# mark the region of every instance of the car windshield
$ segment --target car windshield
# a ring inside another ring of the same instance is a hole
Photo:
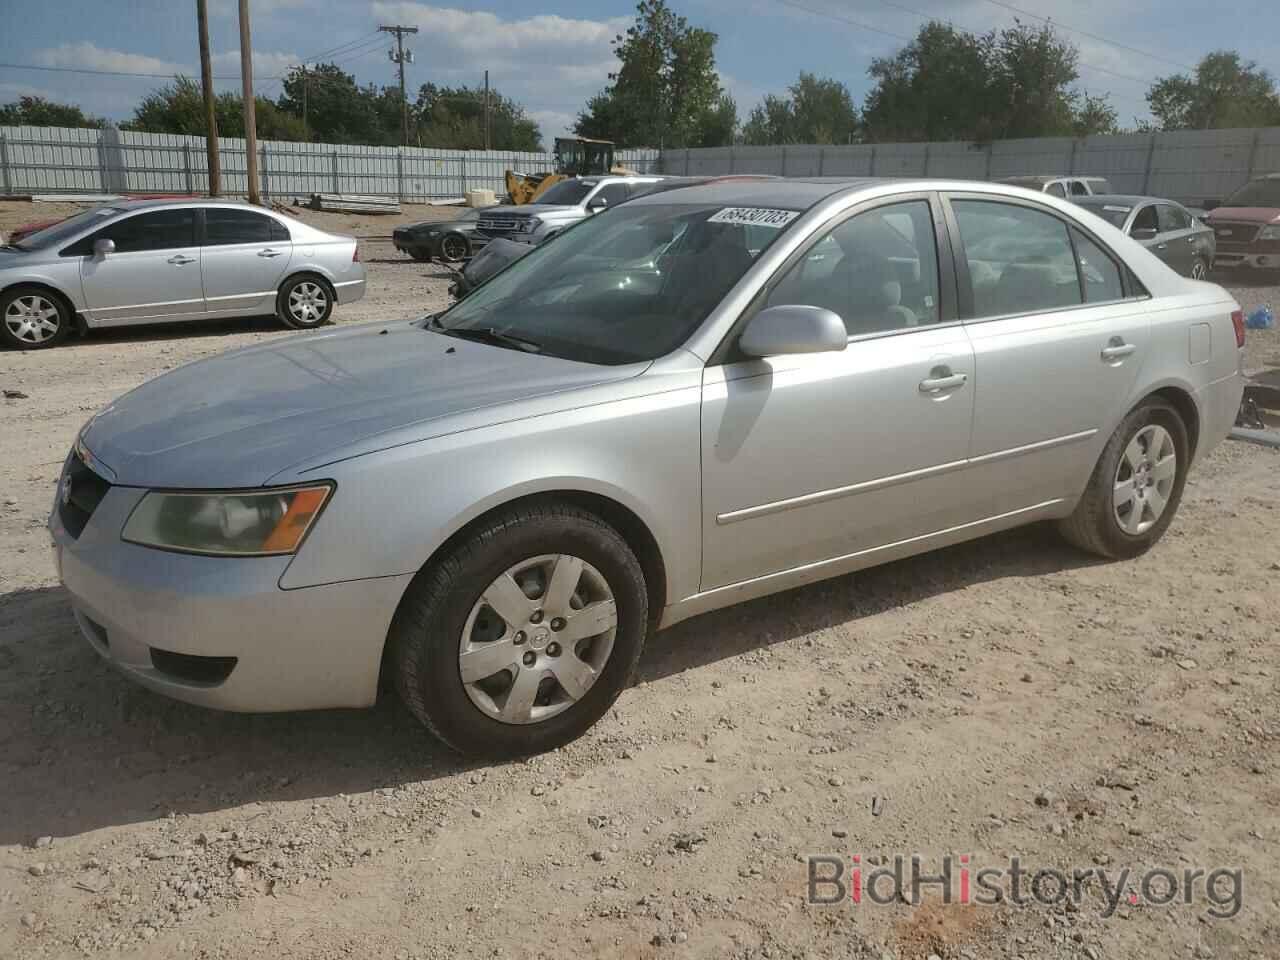
[[[1268,207],[1280,207],[1280,178],[1269,178],[1251,181],[1233,194],[1225,201],[1224,206],[1243,207],[1247,206]]]
[[[1115,227],[1123,229],[1125,222],[1133,207],[1113,202],[1085,201],[1078,201],[1078,205],[1107,221]]]
[[[12,245],[23,250],[39,250],[54,247],[76,236],[86,228],[122,211],[118,208],[99,206],[75,215],[28,236]]]
[[[534,201],[533,204],[552,205],[578,205],[597,186],[597,182],[575,179],[568,179],[554,185]]]
[[[684,203],[623,205],[578,224],[518,260],[430,323],[427,328],[484,335],[493,343],[500,337],[532,344],[539,352],[583,362],[619,364],[652,360],[681,346],[799,211]]]

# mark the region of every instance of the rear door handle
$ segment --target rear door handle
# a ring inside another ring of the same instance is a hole
[[[181,265],[195,262],[195,258],[190,258],[180,254],[172,257],[167,260],[168,264]]]
[[[1119,360],[1134,353],[1136,349],[1136,345],[1120,342],[1122,343],[1114,343],[1102,349],[1101,354],[1101,358],[1105,361]]]
[[[961,387],[967,383],[967,375],[963,373],[955,373],[936,377],[926,378],[919,383],[919,390],[923,393],[938,393],[942,391]]]
[[[278,251],[271,249],[263,249],[256,254],[260,257],[269,258],[277,257],[282,255],[282,251]]]
[[[1162,250],[1167,248],[1167,243],[1159,243],[1156,248],[1156,249],[1160,249]]]

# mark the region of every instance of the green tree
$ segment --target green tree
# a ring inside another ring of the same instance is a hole
[[[1047,25],[1034,28],[1019,22],[1007,29],[977,35],[932,21],[921,28],[916,38],[893,57],[874,60],[869,71],[875,83],[863,106],[864,137],[871,141],[970,140],[982,142],[1000,138],[1087,135],[1115,131],[1116,115],[1105,97],[1079,92],[1072,86],[1078,79],[1078,50]]]
[[[105,124],[104,119],[85,115],[80,107],[72,105],[54,102],[39,96],[22,96],[17,100],[0,106],[0,125],[52,126],[61,127],[100,128]]]
[[[201,87],[192,78],[178,75],[174,82],[149,93],[135,109],[133,118],[122,124],[120,128],[128,130],[200,136],[206,135],[206,118]],[[255,117],[258,136],[263,139],[280,140],[304,140],[302,120],[282,110],[273,102],[262,97],[255,97]],[[244,137],[243,98],[229,91],[215,96],[215,112],[219,135],[225,137]]]
[[[744,143],[752,144],[807,143],[820,144],[848,143],[858,131],[858,113],[846,85],[832,79],[820,78],[802,71],[797,82],[789,87],[787,98],[769,95],[753,111],[743,130]]]
[[[483,88],[439,87],[431,83],[421,86],[414,109],[417,120],[416,142],[420,145],[453,149],[483,149],[485,144],[484,127],[485,103]],[[541,151],[543,147],[537,123],[528,117],[522,106],[491,88],[489,94],[490,143],[493,150]]]
[[[293,68],[282,81],[283,91],[277,102],[279,109],[298,117],[306,117],[310,139],[319,142],[380,145],[399,144],[401,124],[399,90],[394,88],[394,105],[388,105],[385,96],[373,85],[360,87],[354,77],[333,64],[318,64],[305,70],[300,67]]]
[[[1146,98],[1161,130],[1225,128],[1280,125],[1280,98],[1272,75],[1255,62],[1242,60],[1238,52],[1218,51],[1207,55],[1198,63],[1193,76],[1177,75],[1158,79],[1151,87]]]
[[[609,77],[610,85],[589,100],[574,126],[578,135],[612,140],[626,147],[656,146],[661,147],[712,146],[732,142],[731,134],[726,138],[726,127],[736,127],[736,103],[729,125],[731,100],[726,99],[715,68],[714,48],[718,35],[689,25],[686,19],[673,13],[664,0],[639,0],[635,23],[614,40],[614,51],[621,65]]]

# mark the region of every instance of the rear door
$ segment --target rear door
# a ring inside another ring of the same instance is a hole
[[[204,227],[202,254],[204,292],[210,315],[246,315],[272,312],[278,287],[292,257],[292,241],[287,226],[266,214],[243,208],[210,206],[203,209]]]
[[[1179,273],[1185,276],[1190,276],[1197,257],[1197,238],[1190,216],[1181,207],[1168,203],[1160,203],[1156,205],[1159,230],[1157,241],[1164,244],[1166,256],[1161,257]]]
[[[960,307],[974,350],[974,422],[970,448],[969,486],[987,516],[1076,496],[1095,460],[1099,433],[1131,390],[1147,344],[1148,321],[1118,262],[1099,240],[1070,225],[1053,210],[1029,202],[959,194],[949,197],[949,219],[956,244]]]
[[[192,318],[203,314],[205,307],[201,281],[200,250],[196,242],[196,213],[192,207],[146,211],[112,222],[79,242],[67,254],[79,256],[82,287],[90,324],[138,323]],[[115,251],[100,257],[92,252],[98,239],[110,239],[115,245]]]

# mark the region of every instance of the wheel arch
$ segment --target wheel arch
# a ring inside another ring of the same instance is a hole
[[[617,530],[634,552],[644,574],[649,604],[650,626],[656,628],[666,604],[668,591],[666,566],[660,546],[649,525],[631,507],[604,493],[578,488],[558,487],[519,494],[484,506],[478,512],[455,524],[452,530],[430,553],[421,566],[414,581],[496,514],[515,508],[543,503],[567,503],[594,514]],[[389,660],[393,644],[383,642],[378,688],[386,690],[391,677]]]
[[[304,276],[313,277],[324,283],[331,297],[336,301],[336,291],[334,285],[334,279],[321,268],[313,264],[307,264],[289,268],[281,279],[277,287],[277,295],[282,293],[286,285]]]
[[[1155,388],[1146,393],[1143,397],[1130,407],[1130,411],[1151,399],[1160,399],[1170,404],[1178,413],[1186,427],[1189,450],[1188,455],[1188,463],[1194,463],[1199,446],[1201,427],[1201,414],[1193,392],[1185,386],[1177,384],[1166,384]]]
[[[80,310],[71,296],[61,288],[42,279],[35,279],[31,280],[21,280],[6,285],[0,289],[0,296],[4,296],[12,289],[20,287],[27,287],[41,290],[58,299],[61,304],[66,308],[71,318],[71,322],[76,329],[83,328],[83,319]]]

